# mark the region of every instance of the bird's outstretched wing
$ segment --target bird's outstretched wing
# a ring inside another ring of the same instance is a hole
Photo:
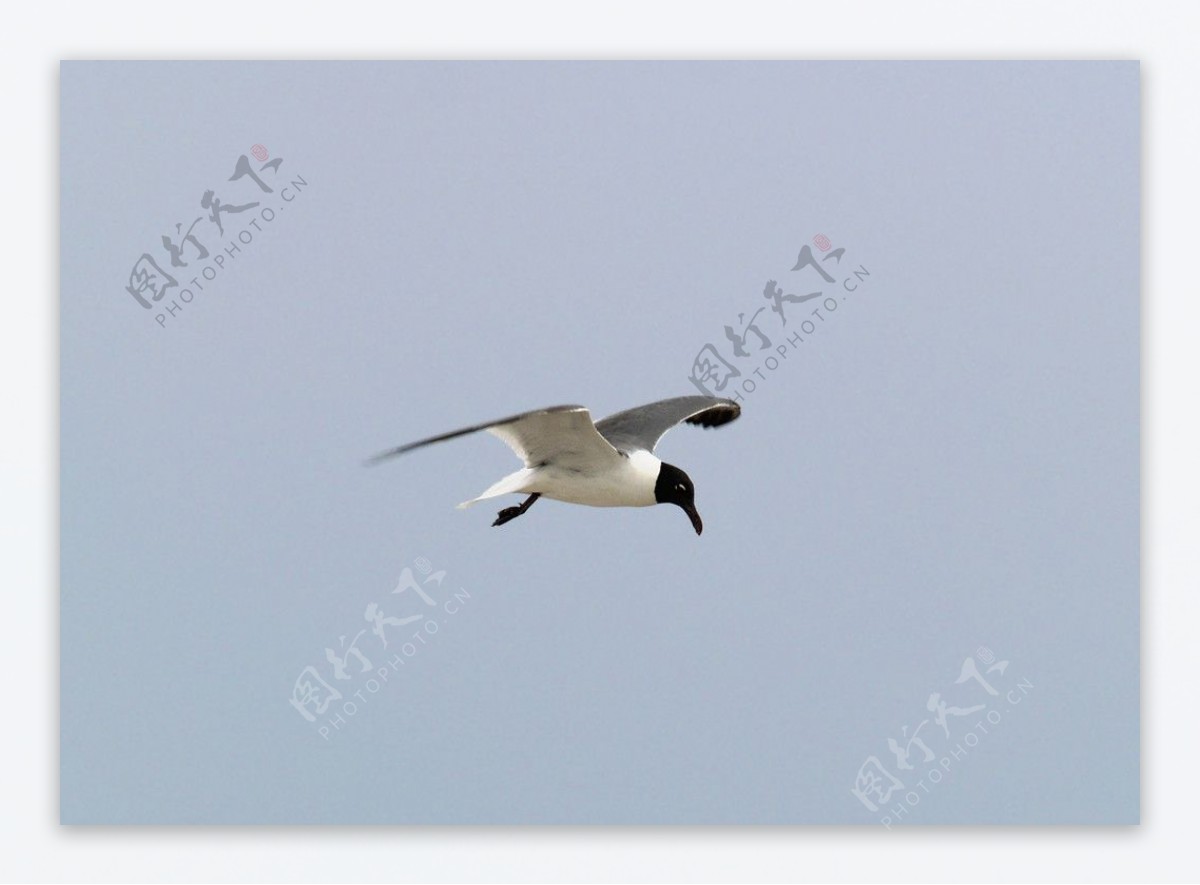
[[[668,430],[682,422],[707,427],[716,427],[734,420],[741,414],[740,406],[732,400],[705,396],[685,396],[655,402],[626,410],[607,417],[595,424],[596,430],[613,446],[619,450],[643,449],[652,452],[660,439]]]
[[[373,464],[424,446],[481,431],[488,431],[502,440],[524,461],[526,468],[553,464],[567,469],[586,470],[595,469],[620,456],[615,448],[598,433],[587,408],[577,405],[564,405],[531,411],[437,435],[382,452],[366,462]]]

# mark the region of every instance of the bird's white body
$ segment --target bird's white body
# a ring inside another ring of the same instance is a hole
[[[662,461],[648,451],[636,450],[628,454],[606,459],[592,467],[563,467],[556,464],[523,468],[503,478],[477,497],[458,505],[461,509],[478,502],[510,493],[536,494],[564,502],[599,507],[631,507],[650,506],[656,504],[655,489]]]

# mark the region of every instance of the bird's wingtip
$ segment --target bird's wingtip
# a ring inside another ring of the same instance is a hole
[[[411,449],[411,444],[390,449],[376,454],[368,458],[363,462],[363,466],[368,467],[375,466],[394,457],[405,453]]]
[[[708,429],[721,426],[737,419],[741,413],[741,406],[736,401],[729,399],[719,399],[710,406],[685,419],[686,423],[699,426]]]

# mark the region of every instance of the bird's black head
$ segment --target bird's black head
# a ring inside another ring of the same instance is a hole
[[[694,485],[686,473],[680,469],[664,462],[661,465],[655,488],[655,498],[657,503],[672,503],[682,508],[690,519],[698,536],[702,532],[703,524],[694,504]]]

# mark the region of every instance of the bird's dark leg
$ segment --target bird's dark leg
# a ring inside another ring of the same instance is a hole
[[[499,511],[497,519],[493,522],[492,526],[500,526],[525,513],[528,508],[540,497],[540,493],[533,493],[524,501],[520,505],[509,507]]]

